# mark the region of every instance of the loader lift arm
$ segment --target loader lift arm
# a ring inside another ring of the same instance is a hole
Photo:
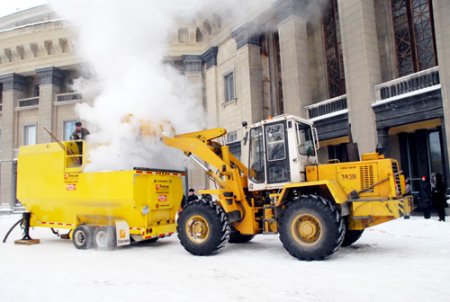
[[[249,223],[243,223],[241,229],[237,223],[236,228],[245,234],[253,234],[258,225],[254,221],[254,215],[244,215],[244,212],[251,214],[253,210],[246,196],[248,170],[246,166],[230,152],[229,147],[219,144],[213,140],[224,136],[228,132],[223,128],[216,128],[211,129],[179,135],[173,137],[163,136],[162,140],[167,145],[183,151],[186,156],[190,157],[205,170],[206,174],[217,184],[218,190],[208,190],[208,192],[218,196],[218,200],[225,212],[229,214],[231,222],[242,222],[245,220],[253,220]],[[203,165],[201,160],[218,170],[218,174],[214,173],[211,169]],[[251,229],[247,226],[253,226]]]

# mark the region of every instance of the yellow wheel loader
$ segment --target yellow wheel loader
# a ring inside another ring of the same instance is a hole
[[[361,161],[318,164],[317,151],[319,146],[317,131],[309,121],[290,115],[283,115],[245,127],[242,155],[246,165],[233,155],[225,144],[216,141],[226,135],[226,129],[219,128],[162,138],[165,144],[179,149],[203,168],[217,188],[212,190],[202,190],[203,198],[187,204],[179,216],[177,231],[181,243],[187,251],[195,255],[210,255],[216,253],[229,242],[236,243],[247,243],[257,234],[278,234],[283,245],[292,256],[302,260],[320,260],[329,257],[341,246],[350,245],[360,238],[365,228],[395,219],[409,214],[412,208],[411,197],[405,195],[404,178],[395,159],[386,159],[378,153],[363,154]]]

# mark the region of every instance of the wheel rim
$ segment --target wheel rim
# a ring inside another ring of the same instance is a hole
[[[101,230],[99,230],[96,234],[95,239],[97,247],[102,248],[106,247],[107,243],[107,235],[105,231]]]
[[[74,234],[74,239],[77,246],[83,246],[86,242],[86,236],[85,232],[81,231],[79,231]]]
[[[200,244],[204,242],[208,239],[209,235],[209,225],[206,219],[201,216],[195,215],[196,216],[192,216],[187,220],[186,225],[186,229],[187,235],[191,241],[195,243]]]
[[[320,220],[315,216],[311,214],[305,214],[303,213],[294,218],[291,227],[291,232],[295,240],[299,243],[303,245],[311,245],[319,241],[322,236],[322,226]]]

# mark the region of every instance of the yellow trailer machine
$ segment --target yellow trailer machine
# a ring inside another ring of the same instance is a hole
[[[183,172],[140,168],[123,171],[83,172],[83,142],[59,142],[20,147],[18,159],[17,197],[28,212],[24,216],[27,238],[29,227],[46,227],[54,229],[68,229],[69,233],[65,237],[72,238],[74,244],[78,249],[96,248],[108,248],[129,244],[133,241],[152,240],[172,235],[176,230],[176,215],[183,197]]]

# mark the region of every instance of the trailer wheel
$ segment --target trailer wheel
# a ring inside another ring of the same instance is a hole
[[[280,218],[279,228],[280,238],[286,250],[293,256],[301,260],[322,260],[330,256],[341,246],[345,233],[345,228],[344,223],[337,208],[328,200],[318,196],[311,195],[307,196],[303,196],[289,203]]]
[[[240,232],[233,228],[231,228],[229,242],[232,243],[246,243],[250,241],[254,238],[255,235],[251,235],[241,234]]]
[[[91,248],[93,244],[93,240],[92,229],[89,227],[85,225],[79,225],[73,232],[72,237],[73,243],[77,249],[87,249]]]
[[[113,249],[116,245],[116,232],[115,227],[111,226],[107,226],[109,227],[99,227],[95,229],[93,237],[95,245],[98,249],[104,250],[108,250]]]
[[[180,213],[177,230],[180,242],[186,250],[192,254],[204,256],[215,254],[228,242],[230,229],[227,216],[221,207],[211,201],[202,199],[193,201],[187,204],[183,211]]]

